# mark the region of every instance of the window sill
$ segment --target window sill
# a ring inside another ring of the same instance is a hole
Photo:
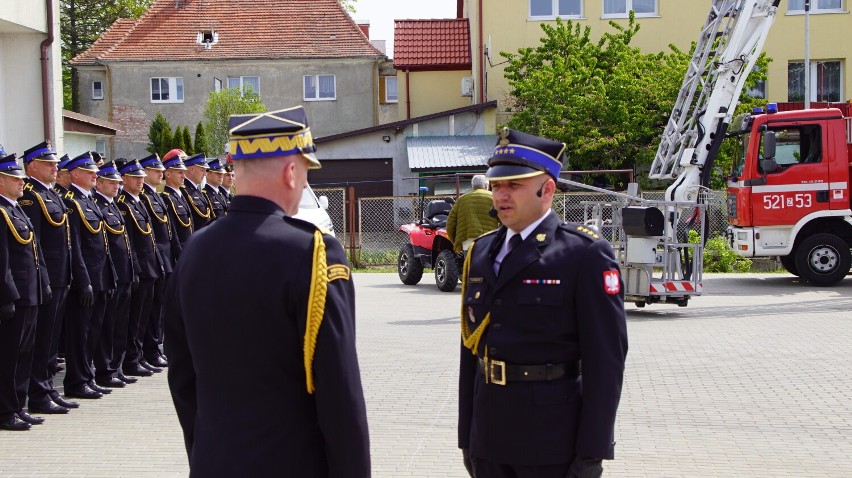
[[[600,17],[602,19],[628,19],[630,15],[626,14],[605,14]],[[637,13],[633,16],[636,18],[661,18],[660,14],[654,13],[645,13],[641,14]]]
[[[848,14],[849,12],[848,10],[836,9],[830,10],[821,10],[817,11],[811,10],[809,15],[839,14]],[[805,12],[802,10],[795,11],[788,11],[784,16],[804,16]]]
[[[166,101],[160,100],[151,100],[152,105],[153,104],[183,104],[185,100],[164,100]]]
[[[312,102],[321,101],[336,101],[336,97],[332,98],[303,98],[304,101]]]
[[[565,20],[586,20],[587,18],[582,15],[564,15],[556,16],[550,15],[552,16],[532,16],[528,17],[527,21],[532,22],[550,21],[554,21],[558,18]]]

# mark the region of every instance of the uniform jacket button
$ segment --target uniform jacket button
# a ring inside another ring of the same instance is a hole
[[[541,303],[541,298],[539,297],[538,296],[535,300],[535,301],[537,304]]]
[[[496,347],[491,347],[490,346],[489,351],[492,356],[493,357],[496,353],[497,355],[498,349]]]
[[[495,330],[500,328],[501,326],[501,324],[500,323],[496,323],[492,325]]]
[[[502,304],[502,300],[501,299],[497,299],[494,301],[494,305],[499,306],[503,305]]]

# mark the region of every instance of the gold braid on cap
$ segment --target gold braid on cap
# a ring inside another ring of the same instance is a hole
[[[473,355],[477,355],[478,345],[480,340],[490,321],[490,312],[488,312],[477,328],[472,332],[470,331],[469,320],[466,314],[464,302],[462,300],[461,315],[461,326],[463,345],[470,350]],[[474,241],[468,250],[465,259],[463,267],[463,276],[461,296],[465,297],[468,280],[469,271],[472,254],[476,242]]]
[[[313,270],[310,284],[307,315],[304,339],[304,362],[308,393],[313,394],[315,390],[312,368],[318,334],[323,318],[328,285],[328,273],[325,246],[321,232],[318,230],[314,232]]]

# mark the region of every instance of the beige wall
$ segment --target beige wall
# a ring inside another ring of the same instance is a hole
[[[374,113],[376,105],[376,63],[368,59],[342,59],[336,60],[289,61],[165,62],[131,62],[111,63],[104,67],[88,67],[80,69],[81,113],[117,123],[122,131],[116,135],[112,153],[117,157],[139,157],[146,154],[148,127],[158,111],[166,117],[172,126],[187,125],[193,135],[198,122],[203,120],[203,113],[209,93],[214,89],[214,78],[220,78],[226,88],[228,76],[260,76],[260,97],[269,110],[282,109],[302,104],[306,110],[314,136],[325,136],[373,126],[378,123]],[[184,82],[184,103],[151,103],[150,98],[150,77],[182,77]],[[336,101],[303,101],[303,75],[332,74],[336,76]],[[104,81],[104,100],[92,100],[91,83],[96,80]]]
[[[47,36],[45,2],[29,0],[0,0],[0,143],[9,151],[22,155],[23,151],[45,140],[43,120],[43,104],[41,82],[40,44]],[[58,0],[54,0],[54,26],[56,38],[48,52],[49,97],[53,100],[50,115],[50,129],[57,148],[62,148],[62,95],[59,30]]]
[[[397,70],[399,99],[398,106],[398,115],[400,120],[417,117],[471,105],[472,98],[461,96],[461,78],[471,76],[471,70],[445,71],[406,72],[402,70]],[[412,99],[408,104],[408,93]]]
[[[508,85],[503,76],[503,59],[499,55],[500,51],[517,52],[518,48],[536,46],[543,35],[540,21],[528,20],[529,0],[481,0],[483,7],[483,31],[481,44],[487,47],[490,38],[490,59],[492,66],[480,56],[478,0],[465,0],[465,14],[471,21],[473,53],[473,70],[479,82],[479,70],[484,62],[487,79],[486,100],[498,99],[498,110],[503,111]],[[665,51],[671,43],[685,51],[696,40],[710,9],[710,0],[658,0],[658,16],[636,19],[642,27],[632,43],[646,52]],[[774,61],[770,64],[767,85],[768,101],[787,101],[787,61],[801,61],[804,56],[804,15],[787,13],[787,2],[782,0],[775,23],[767,39],[765,50]],[[848,41],[848,33],[852,25],[848,4],[844,0],[844,12],[835,14],[812,14],[810,20],[811,60],[842,59],[843,81],[842,100],[852,98],[852,75],[848,74],[848,58],[852,57],[852,41]],[[626,25],[627,19],[602,19],[602,0],[583,0],[584,14],[580,24],[591,27],[593,37],[598,38],[602,33],[613,30],[609,25],[610,20]],[[547,23],[555,25],[555,20]]]

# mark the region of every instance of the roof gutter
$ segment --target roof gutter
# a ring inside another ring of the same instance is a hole
[[[484,87],[484,67],[485,59],[483,49],[483,13],[482,0],[478,0],[478,41],[479,43],[478,48],[479,56],[478,54],[479,74],[479,80],[478,89],[479,103],[485,102]]]
[[[41,65],[41,74],[43,109],[43,124],[44,138],[49,139],[51,143],[55,143],[55,139],[52,134],[51,121],[52,115],[53,97],[50,84],[49,56],[48,52],[55,39],[54,34],[54,21],[53,0],[45,0],[47,16],[47,38],[41,42],[41,55],[40,59]]]

